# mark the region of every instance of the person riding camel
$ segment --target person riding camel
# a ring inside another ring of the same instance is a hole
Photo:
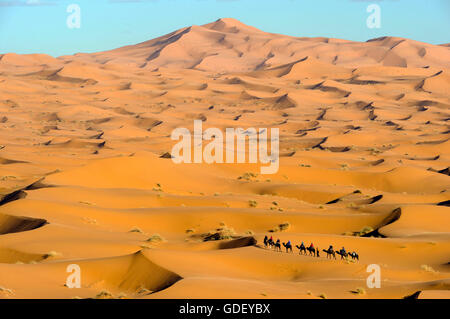
[[[341,259],[344,259],[348,256],[344,247],[342,247],[340,251],[338,253],[341,257]]]
[[[309,248],[311,249],[315,247],[314,246],[313,243],[311,243]]]
[[[332,251],[333,250],[333,246],[331,245],[330,244],[328,251]]]

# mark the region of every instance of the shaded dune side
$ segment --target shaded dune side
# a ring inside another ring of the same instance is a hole
[[[20,189],[4,195],[0,195],[0,206],[12,201],[14,201],[26,197],[26,193],[22,190]]]
[[[252,246],[257,244],[257,240],[253,237],[251,236],[249,237],[244,237],[236,239],[229,241],[223,241],[219,243],[218,244],[218,249],[232,249],[244,247],[248,246]]]
[[[3,205],[7,204],[9,202],[24,198],[26,197],[26,192],[25,194],[24,190],[32,189],[37,187],[41,187],[42,181],[45,178],[40,178],[38,179],[34,179],[22,182],[24,186],[17,186],[11,189],[4,189],[0,188],[0,206]]]
[[[367,205],[375,203],[383,198],[383,195],[378,195],[368,198],[362,195],[362,194],[358,189],[350,194],[345,195],[328,202],[325,204],[346,203],[352,203],[362,205]]]
[[[377,229],[382,236],[391,237],[405,237],[416,235],[435,233],[448,233],[448,228],[447,226],[450,220],[446,207],[427,205],[412,205],[410,206],[400,207],[394,210],[389,217],[390,219],[383,222]]]
[[[194,235],[190,237],[194,239],[203,238],[204,241],[200,243],[196,243],[191,246],[191,250],[213,250],[230,249],[234,249],[246,247],[251,246],[256,246],[258,242],[254,236],[246,236],[242,237],[236,236],[232,236],[232,239],[228,239],[216,238],[214,236],[215,234],[210,235],[210,239],[205,240],[205,236],[210,234],[200,234],[198,235]]]
[[[373,236],[378,237],[388,237],[387,235],[380,232],[380,230],[384,227],[394,223],[399,220],[402,214],[402,212],[401,208],[396,208],[384,219],[377,226],[374,230],[368,233],[363,235],[363,237],[369,237]]]
[[[11,233],[15,233],[32,230],[44,226],[48,222],[44,219],[38,219],[26,217],[19,217],[0,214],[0,235],[2,235]]]
[[[20,232],[32,230],[43,226],[48,223],[45,219],[25,217],[23,216],[14,216],[0,213],[0,235]],[[26,197],[26,193],[24,190],[40,187],[43,178],[36,180],[31,181],[33,182],[28,182],[22,187],[18,187],[12,190],[4,191],[0,194],[0,206],[4,205],[10,202],[21,199]]]
[[[449,295],[450,289],[450,280],[437,280],[424,283],[423,290],[418,290],[412,294],[404,297],[404,299],[440,299],[440,295],[445,297]]]
[[[121,291],[138,292],[144,288],[151,292],[156,292],[167,288],[183,278],[181,276],[154,263],[143,255],[141,251],[130,255],[92,260],[83,260],[74,262],[83,270],[83,279],[88,288],[99,286],[109,289]],[[58,262],[57,264],[68,262]]]

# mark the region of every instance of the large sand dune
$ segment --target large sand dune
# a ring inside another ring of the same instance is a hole
[[[449,175],[450,159],[450,48],[390,36],[361,42],[324,38],[303,38],[267,33],[229,18],[205,25],[188,27],[149,41],[104,52],[54,58],[44,54],[22,55],[11,53],[0,54],[0,298],[121,298],[401,298],[409,296],[424,298],[448,298],[450,286],[450,179]],[[260,164],[174,164],[168,156],[174,143],[169,137],[174,128],[185,127],[192,130],[196,118],[207,128],[280,128],[280,169],[275,175],[259,175]],[[265,249],[262,240],[266,234],[296,244],[313,242],[321,251],[331,244],[359,253],[359,260],[304,256]],[[367,265],[381,265],[381,289],[366,288]],[[81,289],[65,287],[68,264],[81,266]]]

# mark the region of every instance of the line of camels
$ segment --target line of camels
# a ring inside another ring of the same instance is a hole
[[[326,253],[326,257],[331,259],[332,258],[336,259],[336,254],[340,255],[341,259],[345,259],[349,257],[353,260],[359,260],[359,255],[355,251],[351,252],[347,252],[343,247],[339,251],[333,249],[333,246],[329,245],[331,246],[327,249],[322,249],[322,251]],[[292,254],[293,250],[292,244],[288,241],[287,243],[281,243],[279,238],[277,241],[273,241],[272,237],[269,238],[265,235],[264,242],[264,246],[267,248],[271,248],[277,251],[282,252],[281,244],[284,246],[287,253],[291,252]],[[302,242],[300,246],[299,245],[295,245],[298,250],[299,248],[299,255],[308,255],[309,251],[309,256],[320,257],[320,251],[318,247],[314,248],[313,244],[307,247]]]

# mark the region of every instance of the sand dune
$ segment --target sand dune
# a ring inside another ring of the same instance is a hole
[[[200,26],[190,26],[142,43],[98,53],[63,56],[0,54],[0,298],[406,298],[448,298],[450,241],[449,214],[450,187],[449,122],[450,48],[394,37],[384,37],[361,42],[327,38],[294,37],[268,33],[228,18]],[[170,152],[175,142],[169,138],[173,129],[183,127],[192,131],[195,119],[201,120],[204,128],[278,128],[280,132],[280,170],[274,175],[260,175],[260,164],[173,164]],[[321,252],[331,244],[358,252],[360,261],[300,255],[296,247],[292,254],[263,247],[264,235],[295,243],[313,243]],[[379,264],[383,272],[381,289],[366,288],[367,265]],[[69,264],[78,264],[82,270],[80,290],[65,287]]]
[[[66,61],[72,61],[77,60],[101,63],[118,63],[143,68],[169,67],[184,68],[193,68],[206,71],[225,72],[236,72],[255,71],[298,61],[306,57],[315,58],[321,62],[334,65],[345,66],[352,68],[367,65],[377,65],[393,67],[435,67],[448,68],[450,56],[447,47],[432,45],[407,39],[392,37],[384,37],[370,40],[364,43],[325,38],[308,38],[294,37],[268,33],[246,25],[234,19],[225,18],[209,24],[184,28],[150,41],[109,51],[93,54],[80,54],[62,57]]]

